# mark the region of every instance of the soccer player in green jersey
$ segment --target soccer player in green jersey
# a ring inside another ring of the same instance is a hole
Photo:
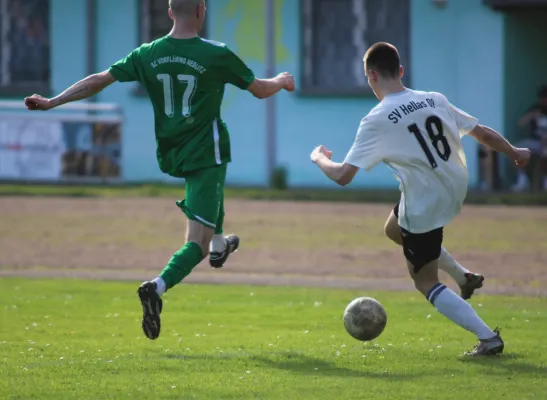
[[[75,84],[56,97],[49,99],[36,94],[24,99],[28,110],[48,110],[61,105],[93,96],[115,82],[140,82],[147,91],[154,111],[158,163],[162,171],[168,175],[185,179],[186,198],[176,203],[188,218],[186,242],[172,257],[160,275],[152,281],[144,282],[137,291],[143,308],[142,328],[148,338],[156,339],[160,333],[161,295],[180,282],[209,254],[210,265],[215,268],[222,267],[230,254],[239,247],[239,238],[234,235],[223,237],[224,206],[224,187],[227,165],[231,160],[229,132],[219,113],[227,82],[243,90],[247,90],[260,99],[268,98],[281,90],[294,91],[294,79],[288,72],[271,79],[258,79],[248,67],[225,44],[200,38],[198,34],[204,22],[206,10],[205,0],[169,0],[169,14],[174,22],[173,28],[168,35],[148,44],[144,44],[103,72],[92,75]]]

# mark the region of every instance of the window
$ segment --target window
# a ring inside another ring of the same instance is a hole
[[[522,8],[540,6],[547,6],[547,0],[483,0],[483,3],[488,6],[501,10],[515,8],[517,7]]]
[[[349,95],[369,94],[371,91],[364,75],[362,58],[369,46],[378,41],[387,41],[398,47],[402,63],[405,67],[405,83],[409,85],[410,59],[410,0],[301,0],[302,20],[302,41],[303,57],[301,66],[303,90],[304,94]]]
[[[172,28],[173,23],[168,14],[169,4],[168,0],[141,0],[141,42],[146,43],[153,41],[168,34]],[[200,35],[204,37],[206,36],[206,27],[205,25]]]
[[[0,0],[0,95],[18,95],[49,90],[50,78],[49,7],[49,0]]]

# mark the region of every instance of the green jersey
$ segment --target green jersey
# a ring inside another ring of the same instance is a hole
[[[163,172],[176,177],[184,177],[187,172],[231,162],[229,133],[226,125],[222,120],[220,111],[226,82],[232,84],[243,90],[247,89],[254,80],[254,73],[225,44],[196,37],[189,39],[176,39],[166,36],[148,44],[144,44],[132,52],[125,58],[112,65],[110,72],[117,81],[124,82],[138,81],[144,86],[150,98],[154,111],[158,163]]]

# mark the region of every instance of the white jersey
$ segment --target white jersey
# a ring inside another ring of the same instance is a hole
[[[412,233],[424,233],[447,225],[460,211],[467,192],[468,174],[465,155],[462,147],[461,138],[476,127],[478,120],[450,104],[444,95],[434,92],[425,92],[406,89],[405,91],[386,96],[361,122],[354,143],[345,160],[346,163],[368,170],[382,162],[390,168],[400,182],[401,198],[399,206],[399,225]]]

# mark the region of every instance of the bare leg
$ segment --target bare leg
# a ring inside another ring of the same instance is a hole
[[[416,272],[414,267],[407,259],[407,266],[415,285],[416,289],[426,296],[427,300],[443,315],[461,327],[476,334],[478,338],[482,340],[497,337],[496,333],[486,325],[467,302],[440,282],[438,278],[438,260],[433,261],[425,265]]]
[[[455,261],[449,253],[442,247],[438,267],[442,270],[446,272],[461,286],[467,282],[466,274],[470,272]],[[400,229],[397,218],[392,210],[385,224],[384,231],[386,236],[398,245],[402,246],[402,241]]]
[[[214,234],[214,230],[194,220],[188,220],[186,234],[186,243],[176,252],[175,252],[158,278],[153,281],[157,286],[157,291],[160,296],[167,290],[181,282],[207,255],[209,251],[209,244]]]
[[[476,289],[482,287],[484,279],[482,275],[473,273],[468,270],[458,263],[454,259],[447,251],[444,247],[442,247],[440,257],[438,261],[438,268],[449,274],[456,282],[460,286],[461,292],[461,297],[468,300],[473,294]],[[397,218],[392,210],[385,224],[384,229],[385,235],[394,242],[402,247],[402,239],[400,229]]]

